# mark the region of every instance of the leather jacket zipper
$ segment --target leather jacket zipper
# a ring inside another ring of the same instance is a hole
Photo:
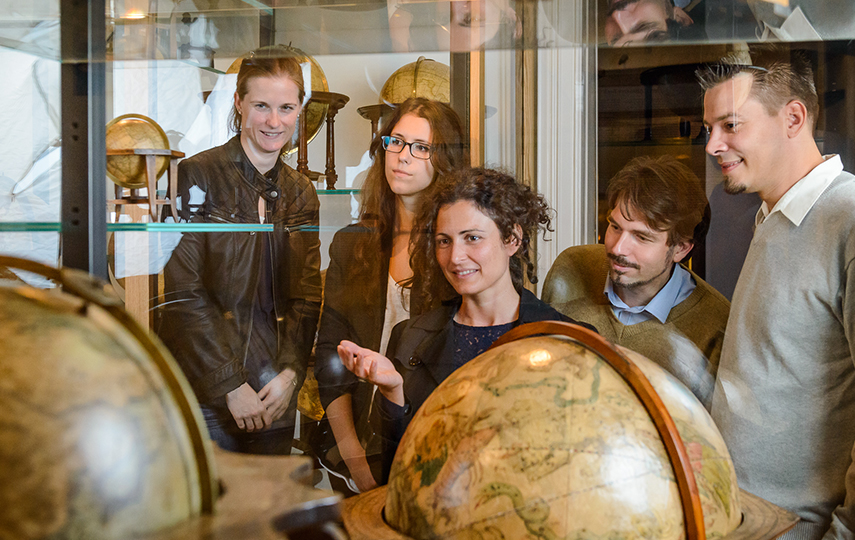
[[[276,329],[277,343],[276,350],[277,358],[272,359],[274,365],[278,367],[278,354],[281,349],[281,345],[280,341],[281,337],[280,325],[282,324],[278,309],[278,298],[276,288],[276,277],[275,270],[276,266],[275,261],[275,252],[273,238],[269,238],[268,242],[270,255],[271,289],[271,293],[273,297],[274,316],[276,320]],[[268,209],[268,218],[270,213]]]

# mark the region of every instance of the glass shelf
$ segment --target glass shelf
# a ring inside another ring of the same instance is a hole
[[[354,188],[343,188],[341,189],[318,189],[316,190],[319,195],[341,195],[356,194],[360,192],[360,189]]]
[[[186,232],[191,233],[208,232],[274,232],[274,226],[270,224],[242,224],[177,223],[111,223],[107,225],[107,232]],[[24,222],[4,223],[0,222],[0,232],[11,233],[34,232],[62,232],[62,225],[58,222]],[[341,225],[322,225],[317,227],[299,227],[290,230],[295,231],[318,231],[322,233],[334,233],[340,229]]]

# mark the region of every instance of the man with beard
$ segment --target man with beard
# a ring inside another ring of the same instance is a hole
[[[707,200],[699,180],[690,169],[668,155],[657,159],[642,157],[632,160],[610,181],[607,191],[609,210],[605,244],[571,247],[558,256],[544,283],[543,300],[570,317],[594,325],[605,338],[642,354],[661,365],[688,386],[704,405],[709,407],[729,310],[729,302],[693,272],[679,264],[705,236],[708,225]]]
[[[740,487],[798,514],[803,520],[783,538],[812,539],[855,538],[855,468],[851,462],[855,437],[855,221],[855,176],[844,171],[839,155],[822,156],[812,135],[820,110],[810,64],[798,53],[766,47],[753,50],[748,64],[735,56],[697,73],[704,93],[704,122],[710,134],[706,151],[716,159],[724,175],[724,187],[728,193],[757,192],[763,202],[756,216],[753,239],[735,289],[711,410],[733,459]]]

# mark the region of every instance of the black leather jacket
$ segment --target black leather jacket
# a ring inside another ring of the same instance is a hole
[[[358,244],[364,241],[370,231],[364,224],[358,223],[347,226],[336,233],[329,248],[330,262],[326,274],[324,290],[324,303],[318,335],[314,373],[318,381],[318,387],[322,405],[327,408],[331,402],[346,393],[354,395],[354,414],[358,414],[364,398],[371,399],[373,385],[359,383],[356,377],[344,367],[337,353],[337,347],[342,340],[350,340],[363,347],[376,351],[380,348],[385,316],[387,282],[389,278],[389,265],[391,254],[391,239],[383,240],[381,250],[376,257],[376,262],[367,275],[358,274],[355,268],[356,249]],[[411,291],[410,306],[412,315],[420,314],[424,305],[416,287]]]
[[[182,217],[194,223],[235,224],[259,224],[258,202],[263,193],[268,197],[265,223],[273,225],[273,232],[226,231],[206,232],[185,232],[164,270],[165,294],[161,306],[158,333],[177,359],[202,403],[221,404],[224,395],[248,380],[244,365],[253,324],[253,316],[263,255],[263,234],[269,235],[273,298],[277,327],[277,357],[273,362],[279,371],[290,367],[296,371],[299,383],[303,381],[319,317],[321,293],[319,238],[319,202],[314,188],[308,179],[281,162],[264,178],[246,157],[237,136],[225,144],[182,161],[179,165],[179,192],[182,201],[189,201],[190,187],[195,186],[205,192],[205,201],[192,216],[188,204],[183,204]]]

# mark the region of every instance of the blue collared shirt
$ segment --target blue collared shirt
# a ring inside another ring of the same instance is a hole
[[[608,298],[614,314],[621,323],[627,326],[637,324],[655,318],[664,324],[673,307],[684,301],[694,291],[696,284],[690,273],[679,264],[675,264],[671,277],[666,284],[646,305],[631,307],[624,303],[616,293],[613,288],[612,280],[607,276],[604,293]]]

